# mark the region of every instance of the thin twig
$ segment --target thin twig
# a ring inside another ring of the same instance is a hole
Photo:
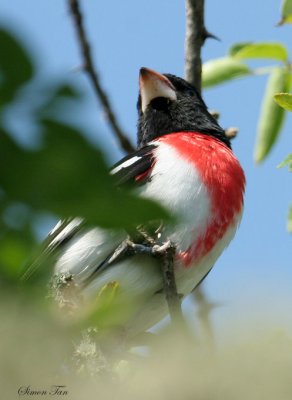
[[[100,82],[99,76],[93,62],[90,45],[86,34],[83,22],[83,18],[78,0],[68,0],[69,8],[73,18],[76,30],[78,40],[83,59],[84,69],[87,73],[90,80],[94,88],[95,93],[102,106],[111,127],[122,149],[127,153],[135,150],[117,120],[115,113],[114,113],[107,94],[103,88]]]

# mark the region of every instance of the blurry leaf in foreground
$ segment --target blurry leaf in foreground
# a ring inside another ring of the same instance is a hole
[[[288,215],[287,228],[288,232],[292,233],[292,204],[289,209]]]
[[[292,171],[292,153],[290,153],[278,166],[278,168],[281,168],[285,166],[289,166],[289,169],[291,173]]]
[[[258,128],[255,148],[254,157],[256,162],[260,162],[264,160],[269,153],[278,138],[284,121],[285,111],[276,104],[274,100],[274,94],[276,93],[289,91],[290,81],[290,73],[285,68],[275,67],[271,73],[266,86],[266,90],[263,99],[258,124]]]
[[[281,11],[281,19],[278,24],[278,25],[282,25],[286,23],[292,23],[292,0],[282,0]]]
[[[9,201],[18,201],[27,204],[33,209],[52,213],[62,217],[78,216],[83,217],[90,223],[105,227],[129,228],[141,223],[145,223],[151,220],[163,219],[167,218],[167,213],[158,205],[150,200],[139,198],[127,191],[115,188],[113,179],[108,173],[108,169],[99,151],[91,146],[76,130],[66,125],[48,120],[42,121],[44,129],[43,147],[36,151],[27,151],[17,145],[9,135],[3,132],[0,149],[0,186],[4,191]]]
[[[32,243],[33,243],[32,239],[27,234],[24,238],[21,231],[19,232],[10,230],[11,231],[1,235],[0,248],[0,275],[2,279],[5,279],[5,281],[18,281],[22,270],[24,259],[25,261],[31,251]]]
[[[1,56],[0,61],[0,74],[1,78],[0,83],[0,89],[1,93],[0,100],[0,105],[10,102],[14,97],[17,91],[21,86],[32,78],[34,74],[34,64],[24,48],[11,34],[0,28],[0,52]]]
[[[274,99],[278,105],[287,110],[292,112],[292,94],[288,93],[278,93],[274,95]]]
[[[230,54],[234,57],[238,59],[252,59],[257,58],[272,59],[284,62],[288,61],[288,53],[286,48],[283,44],[275,42],[264,42],[262,43],[253,43],[237,44],[233,46],[230,50]]]
[[[225,57],[216,59],[204,63],[202,73],[202,83],[205,88],[214,86],[219,84],[239,77],[244,76],[251,74],[251,71],[248,66],[240,61],[235,59],[231,57]]]

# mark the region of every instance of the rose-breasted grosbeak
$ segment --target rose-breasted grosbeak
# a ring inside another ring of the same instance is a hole
[[[111,173],[115,175],[120,183],[131,182],[135,184],[140,195],[158,201],[176,217],[176,225],[162,226],[155,240],[161,244],[169,240],[176,245],[175,274],[178,293],[186,297],[206,276],[222,252],[233,238],[242,215],[245,180],[243,170],[231,150],[230,143],[223,130],[209,113],[203,100],[195,88],[182,79],[170,74],[163,75],[143,67],[140,72],[140,92],[138,102],[138,150],[123,159],[112,168]],[[60,222],[49,236],[51,249],[58,248],[60,252],[55,265],[55,273],[60,274],[71,274],[75,282],[82,288],[81,295],[84,299],[95,297],[106,287],[114,282],[118,284],[117,296],[131,298],[131,313],[123,325],[129,335],[133,335],[150,327],[167,314],[167,306],[164,293],[161,272],[157,260],[145,255],[137,255],[116,261],[108,262],[126,236],[126,232],[84,228],[80,219]]]

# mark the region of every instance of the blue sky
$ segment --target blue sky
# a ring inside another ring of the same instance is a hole
[[[238,325],[247,318],[257,319],[264,315],[280,325],[292,325],[285,317],[290,314],[292,270],[292,236],[287,233],[285,227],[288,207],[292,199],[291,174],[286,170],[277,170],[276,166],[292,149],[292,120],[290,115],[287,119],[280,140],[267,161],[260,166],[255,166],[252,155],[260,104],[267,76],[242,79],[204,91],[204,97],[209,107],[221,111],[220,124],[225,127],[236,126],[240,129],[238,138],[233,143],[234,151],[243,165],[247,178],[246,204],[244,217],[236,238],[221,258],[205,283],[206,290],[211,299],[224,305],[214,312],[214,321],[235,321]],[[136,129],[136,107],[138,72],[142,65],[161,71],[183,76],[185,19],[183,1],[167,0],[157,0],[91,1],[81,1],[86,20],[86,24],[96,61],[103,83],[111,98],[122,125],[134,141]],[[75,69],[80,65],[80,57],[65,0],[12,0],[0,3],[0,22],[14,30],[33,49],[43,77],[54,79],[65,76],[74,81],[87,93],[84,105],[72,118],[87,129],[90,139],[99,142],[104,148],[110,163],[117,160],[121,155],[99,109],[87,79]],[[276,28],[275,24],[280,18],[280,0],[247,0],[242,2],[223,0],[208,0],[206,6],[206,23],[208,30],[218,36],[222,41],[208,40],[203,50],[203,61],[224,55],[232,44],[243,41],[280,41],[285,43],[292,56],[291,26]],[[252,65],[270,65],[274,63],[269,61]],[[24,135],[18,123],[18,135]]]

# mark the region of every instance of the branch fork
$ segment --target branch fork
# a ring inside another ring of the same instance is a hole
[[[154,240],[151,244],[144,245],[132,242],[130,239],[128,239],[122,243],[120,247],[121,251],[117,253],[118,257],[122,257],[137,254],[145,254],[157,258],[161,261],[161,267],[163,282],[163,288],[166,298],[171,319],[176,323],[183,323],[183,316],[181,308],[181,295],[177,291],[174,269],[175,247],[171,241],[167,241],[161,245],[156,244]],[[117,261],[117,257],[116,259],[111,261]]]

